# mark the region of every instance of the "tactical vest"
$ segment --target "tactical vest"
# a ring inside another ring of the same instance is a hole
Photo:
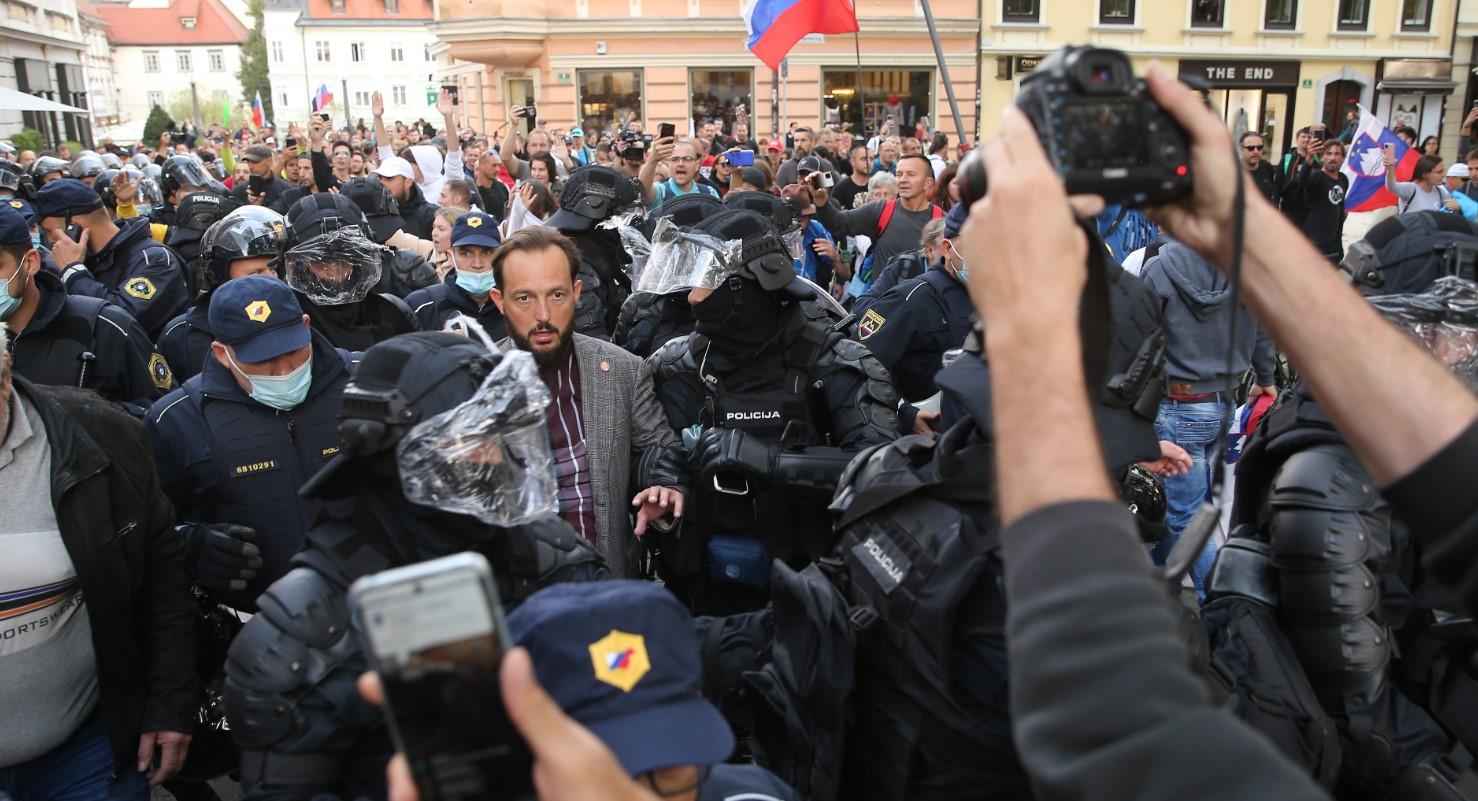
[[[249,601],[288,570],[289,559],[301,548],[306,530],[320,503],[299,498],[298,489],[338,452],[338,394],[331,388],[321,388],[293,410],[275,412],[259,405],[204,396],[199,380],[184,385],[189,401],[207,425],[209,454],[208,469],[214,472],[210,500],[212,519],[203,522],[229,522],[254,528],[265,566],[241,595]],[[348,382],[346,371],[334,378],[339,387]],[[340,358],[336,351],[322,357]]]
[[[65,298],[62,308],[43,332],[27,336],[25,331],[12,337],[11,342],[15,370],[34,383],[46,385],[63,385],[97,390],[108,396],[107,380],[118,374],[119,365],[98,365],[96,349],[96,326],[107,301],[91,297],[72,295]]]
[[[614,343],[634,354],[645,358],[672,338],[689,335],[694,329],[696,321],[684,294],[657,295],[649,293],[638,293],[630,296],[623,305],[612,339]]]

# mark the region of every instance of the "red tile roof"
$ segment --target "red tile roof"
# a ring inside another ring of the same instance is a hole
[[[398,13],[394,14],[386,13],[385,0],[344,0],[344,13],[334,13],[331,0],[306,0],[304,15],[305,19],[320,20],[430,20],[434,18],[431,0],[397,0]]]
[[[93,3],[85,10],[105,20],[109,27],[108,39],[114,46],[242,44],[247,35],[247,29],[219,0],[174,0],[168,8],[131,8],[125,3]],[[193,16],[196,21],[193,29],[186,29],[180,19]]]

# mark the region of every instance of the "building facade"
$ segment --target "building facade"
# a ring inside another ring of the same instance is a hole
[[[194,121],[204,126],[222,121],[228,110],[239,106],[241,45],[248,34],[245,25],[219,0],[134,0],[128,3],[95,3],[91,10],[107,22],[117,93],[118,126],[112,130],[116,139],[129,140],[138,137],[152,107],[163,106],[176,122]]]
[[[439,78],[457,86],[471,127],[490,132],[506,124],[514,108],[535,105],[539,123],[556,128],[582,127],[590,138],[633,117],[643,120],[649,133],[660,123],[673,123],[681,133],[702,119],[723,119],[726,130],[735,119],[746,118],[756,137],[797,124],[840,123],[857,131],[874,129],[887,119],[910,132],[923,117],[956,140],[956,130],[921,7],[913,0],[867,0],[857,3],[861,35],[813,36],[795,46],[781,71],[770,70],[745,48],[746,30],[738,0],[473,0],[455,3],[439,0],[435,24]],[[932,6],[966,133],[974,130],[979,0],[933,0]],[[530,123],[520,118],[511,123],[526,128]]]
[[[88,107],[89,90],[84,71],[86,45],[76,0],[3,0],[3,13],[0,17],[0,85],[80,108]],[[26,128],[37,130],[48,147],[64,141],[76,141],[90,145],[92,141],[91,123],[86,115],[17,111],[0,108],[0,138],[8,138]]]
[[[333,97],[326,110],[337,122],[347,119],[350,125],[372,124],[371,97],[376,90],[383,96],[388,124],[400,119],[407,123],[434,116],[435,88],[430,50],[436,39],[426,29],[433,16],[432,0],[273,0],[267,7],[264,22],[274,113],[280,126],[306,120],[314,107],[312,103],[321,86]]]
[[[94,131],[98,139],[104,139],[108,131],[121,123],[118,105],[118,96],[115,65],[112,46],[108,39],[108,22],[93,10],[89,4],[84,3],[78,8],[85,43],[84,60],[84,71],[88,92],[88,107]]]
[[[1045,55],[1065,43],[1083,43],[1128,51],[1138,74],[1153,60],[1210,90],[1210,101],[1235,133],[1253,128],[1264,133],[1273,160],[1289,149],[1295,130],[1318,120],[1337,133],[1346,129],[1345,112],[1359,102],[1392,126],[1411,125],[1421,138],[1457,132],[1446,100],[1455,87],[1452,50],[1456,0],[1064,0],[982,0],[981,73],[982,135],[991,135],[1000,127],[991,111],[1013,101],[1022,81]],[[1463,61],[1470,57],[1471,42],[1463,48]]]

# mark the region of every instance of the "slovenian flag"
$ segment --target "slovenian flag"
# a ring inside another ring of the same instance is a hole
[[[327,88],[326,84],[321,84],[314,96],[313,103],[315,112],[321,111],[333,102],[333,97],[331,93]]]
[[[1360,121],[1350,145],[1342,171],[1349,179],[1349,187],[1345,197],[1345,206],[1347,212],[1363,212],[1396,205],[1398,198],[1385,187],[1384,145],[1392,143],[1395,147],[1397,181],[1410,181],[1420,156],[1416,149],[1410,147],[1364,107],[1360,106]]]
[[[800,39],[812,33],[833,34],[857,32],[859,28],[855,9],[851,0],[746,0],[742,8],[748,31],[747,47],[771,69],[777,69],[790,50]]]
[[[262,101],[259,90],[255,95],[252,107],[252,120],[254,127],[260,130],[265,127],[265,115]]]

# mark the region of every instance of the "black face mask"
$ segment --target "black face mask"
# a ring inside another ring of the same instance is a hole
[[[731,278],[702,302],[693,307],[697,331],[709,337],[715,350],[730,356],[739,357],[755,354],[777,335],[780,325],[780,302],[776,294],[765,290],[754,280],[740,278]]]

